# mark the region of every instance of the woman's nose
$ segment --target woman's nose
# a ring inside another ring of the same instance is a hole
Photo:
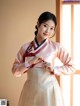
[[[46,30],[46,33],[49,33],[50,29],[48,27]]]

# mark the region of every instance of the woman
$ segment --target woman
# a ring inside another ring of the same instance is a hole
[[[12,71],[15,76],[20,76],[24,74],[25,73],[27,73],[27,79],[22,90],[18,106],[64,106],[63,102],[59,85],[56,78],[57,75],[66,74],[72,74],[76,71],[75,70],[72,63],[71,58],[69,55],[69,54],[59,43],[51,41],[50,38],[54,36],[57,23],[55,15],[50,12],[44,12],[39,16],[38,21],[36,27],[35,36],[34,40],[30,42],[23,45],[20,49],[14,62],[13,66]],[[64,65],[60,66],[57,63],[57,66],[54,65],[54,62],[56,58],[59,58],[60,60],[63,64]]]

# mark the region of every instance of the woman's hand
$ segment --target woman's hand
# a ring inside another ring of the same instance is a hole
[[[33,58],[28,62],[30,65],[40,63],[38,62],[44,61],[42,57],[33,56],[35,57]]]
[[[54,74],[54,70],[52,68],[50,63],[45,61],[44,60],[43,65],[44,69],[48,70],[51,74]]]

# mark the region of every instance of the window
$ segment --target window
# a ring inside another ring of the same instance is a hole
[[[61,35],[57,38],[56,36],[57,41],[63,44],[66,49],[68,49],[68,50],[70,53],[74,62],[76,65],[76,69],[78,70],[80,70],[80,46],[79,48],[80,36],[80,27],[79,29],[80,21],[80,0],[59,0],[57,1],[56,2],[57,6],[56,7],[58,6],[60,8],[56,8],[57,13],[56,14],[58,18],[58,22],[59,24],[58,23],[57,35]],[[80,106],[80,99],[79,101],[80,95],[80,90],[79,90],[80,88],[80,71],[79,72],[79,74],[76,75],[76,74],[72,76],[66,76],[64,75],[60,77],[60,84],[62,89],[65,105],[66,106]],[[67,37],[67,41],[66,39]]]

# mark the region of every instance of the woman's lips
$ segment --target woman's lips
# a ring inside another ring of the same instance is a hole
[[[43,36],[48,36],[48,34],[46,33],[42,33],[45,35]]]

